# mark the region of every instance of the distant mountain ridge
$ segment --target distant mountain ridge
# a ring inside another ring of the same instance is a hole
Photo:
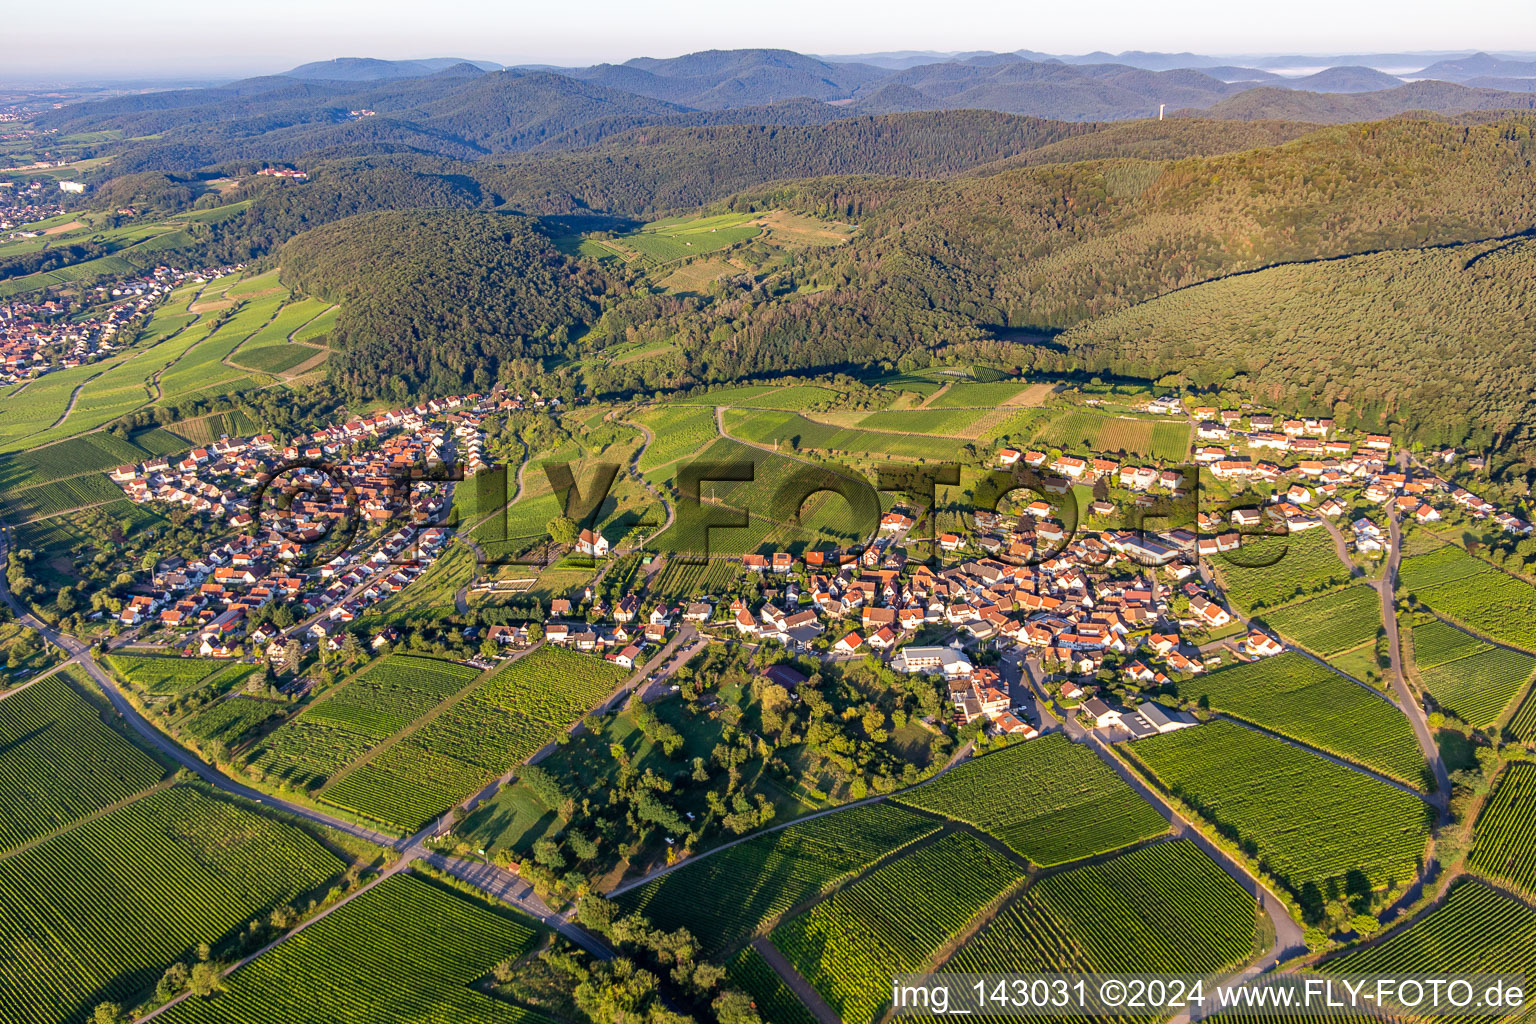
[[[584,68],[509,68],[451,57],[403,61],[351,57],[305,64],[288,72],[208,88],[139,93],[52,109],[36,118],[40,126],[69,132],[113,130],[130,140],[115,149],[114,173],[147,170],[185,171],[235,160],[310,160],[387,153],[418,153],[466,160],[493,154],[581,148],[645,126],[814,125],[855,117],[926,111],[983,110],[1076,123],[1154,118],[1162,111],[1222,119],[1327,122],[1385,118],[1420,110],[1447,116],[1500,109],[1529,110],[1536,95],[1516,73],[1536,65],[1507,55],[1459,54],[1439,62],[1457,75],[1477,73],[1477,84],[1403,80],[1360,62],[1291,78],[1191,54],[1088,55],[1067,60],[1036,53],[976,53],[934,63],[921,54],[905,54],[894,67],[761,48],[705,51],[664,59],[643,57]],[[1515,89],[1492,88],[1483,72],[1502,72]],[[1182,63],[1204,63],[1206,68],[1148,68]]]

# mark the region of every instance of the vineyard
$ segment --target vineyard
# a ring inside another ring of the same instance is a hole
[[[858,429],[962,437],[973,437],[972,427],[993,410],[987,409],[935,409],[901,410],[874,412],[861,417],[857,422]]]
[[[109,665],[120,675],[136,687],[149,693],[160,694],[181,693],[195,688],[202,680],[229,663],[207,659],[113,653],[106,658]]]
[[[1454,973],[1496,974],[1529,972],[1536,959],[1536,910],[1475,881],[1459,883],[1439,908],[1383,942],[1328,961],[1320,969],[1335,974],[1386,974],[1448,975]]]
[[[1411,881],[1424,853],[1432,812],[1423,801],[1381,781],[1233,723],[1218,722],[1128,744],[1129,751],[1166,789],[1209,819],[1219,833],[1235,842],[1296,894],[1311,882],[1322,890],[1356,870],[1378,889]]]
[[[1536,763],[1514,763],[1507,768],[1497,791],[1481,813],[1476,828],[1476,846],[1469,862],[1473,867],[1507,879],[1528,892],[1536,892]]]
[[[1174,462],[1187,458],[1190,432],[1186,422],[1160,422],[1144,419],[1122,418],[1084,411],[1066,411],[1052,418],[1035,435],[1033,442],[1081,454],[1092,452],[1110,454],[1119,453]]]
[[[1413,786],[1422,785],[1425,763],[1407,717],[1383,698],[1299,653],[1290,652],[1216,671],[1189,684],[1190,696],[1206,695],[1212,708],[1359,764]]]
[[[545,1016],[490,997],[470,986],[503,959],[518,959],[534,946],[537,936],[534,924],[475,902],[408,873],[391,879],[358,897],[228,978],[227,991],[210,1000],[189,999],[163,1017],[170,1024],[373,1024],[384,1019],[461,1024],[546,1024]]]
[[[1536,588],[1451,545],[1447,545],[1430,553],[1403,558],[1400,569],[1401,586],[1434,610],[1497,641],[1528,649],[1536,649]]]
[[[1339,560],[1329,533],[1321,528],[1281,535],[1247,537],[1238,552],[1216,558],[1214,562],[1225,584],[1225,591],[1235,607],[1247,615],[1285,605],[1302,598],[1344,585],[1350,581],[1350,569]],[[1236,564],[1240,558],[1255,562],[1272,560],[1273,564],[1260,566]]]
[[[1294,643],[1322,657],[1329,657],[1360,646],[1375,639],[1381,627],[1380,595],[1370,586],[1358,585],[1348,587],[1321,597],[1276,609],[1263,615],[1265,622]]]
[[[1054,875],[1029,888],[948,961],[945,971],[968,973],[1048,972],[1210,974],[1234,968],[1252,957],[1256,943],[1257,908],[1254,898],[1188,840],[1154,844],[1103,863]]]
[[[955,454],[957,445],[965,443],[956,439],[920,434],[908,434],[840,427],[813,421],[793,412],[733,410],[725,414],[725,425],[729,434],[757,444],[783,447],[786,452],[802,449],[839,453],[887,455],[905,458],[926,458],[941,459]]]
[[[948,389],[931,400],[930,408],[976,407],[989,409],[1003,406],[1034,385],[1023,379],[1007,379],[987,382],[971,381],[959,381],[951,384]]]
[[[1536,668],[1536,657],[1492,645],[1436,619],[1413,627],[1414,659],[1427,690],[1443,708],[1474,727],[1482,728],[1495,724],[1521,692]]]
[[[33,450],[7,456],[0,460],[0,490],[36,485],[88,472],[102,472],[123,464],[140,462],[147,456],[147,451],[112,434],[101,432],[85,435]]]
[[[633,418],[651,430],[652,438],[638,464],[639,471],[645,472],[700,452],[718,436],[714,411],[706,407],[672,404],[639,411]]]
[[[735,577],[739,569],[737,562],[720,559],[713,559],[704,564],[688,564],[672,559],[652,580],[648,588],[648,596],[663,602],[681,601],[702,595],[719,594]]]
[[[201,741],[217,740],[228,748],[234,748],[255,734],[270,720],[286,712],[288,706],[281,702],[237,695],[204,708],[181,725],[181,731]]]
[[[1521,741],[1527,743],[1536,742],[1536,689],[1533,689],[1512,719],[1508,729]]]
[[[613,897],[625,913],[640,913],[661,929],[687,928],[707,951],[716,952],[762,929],[796,905],[806,902],[876,860],[938,831],[940,824],[891,804],[874,804],[827,815],[758,836]]]
[[[1167,822],[1085,746],[1071,743],[1063,734],[1052,734],[1024,744],[1018,744],[959,765],[941,777],[895,798],[903,803],[964,822],[992,835],[1038,866],[1052,866],[1112,851],[1166,832]]]
[[[58,675],[42,679],[0,702],[0,851],[12,849],[150,787],[166,775],[161,765],[101,721],[100,714]]]
[[[405,729],[469,683],[479,673],[476,669],[436,659],[395,654],[373,663],[338,688],[311,704],[305,711],[266,737],[250,762],[263,773],[309,789],[318,785],[398,732]]]
[[[486,781],[521,762],[585,714],[622,681],[628,673],[599,658],[544,646],[507,665],[422,727],[325,790],[328,802],[412,831]]]
[[[172,960],[184,957],[200,942],[217,943],[222,937],[333,878],[344,866],[304,833],[187,788],[177,787],[151,794],[104,817],[83,824],[0,862],[0,898],[7,910],[0,918],[0,1019],[31,1024],[61,1024],[83,1020],[98,1002],[109,1000],[132,1004]]]
[[[754,947],[749,945],[745,947],[725,965],[726,978],[730,985],[750,997],[761,1018],[771,1024],[817,1024],[817,1018],[804,1005],[773,968]]]
[[[71,510],[121,499],[124,493],[105,474],[93,473],[84,475],[68,477],[26,488],[7,492],[0,506],[0,514],[10,521],[20,521],[50,516]]]
[[[863,877],[806,912],[779,925],[772,934],[772,941],[836,1012],[845,1024],[871,1024],[889,998],[893,975],[919,971],[979,913],[1023,878],[1019,867],[966,833],[951,833]]]

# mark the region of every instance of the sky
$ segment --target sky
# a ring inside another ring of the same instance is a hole
[[[710,48],[779,47],[811,53],[843,54],[901,50],[1032,50],[1066,54],[1134,49],[1216,54],[1339,53],[1441,50],[1536,51],[1536,2],[1528,0],[1291,0],[1269,4],[1228,0],[1097,0],[1089,5],[1048,0],[779,0],[769,4],[689,0],[589,0],[568,4],[523,0],[259,0],[243,3],[209,3],[204,0],[74,0],[60,7],[36,2],[10,5],[0,40],[0,77],[69,80],[139,77],[238,78],[338,56],[409,57],[453,56],[511,64],[534,63],[574,66],[646,56],[667,57]]]

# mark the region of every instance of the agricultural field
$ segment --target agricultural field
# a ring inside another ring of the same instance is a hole
[[[930,399],[925,408],[933,409],[962,408],[976,408],[991,409],[1014,403],[1034,385],[1022,379],[1007,379],[998,381],[983,382],[975,381],[961,381],[950,384],[946,390]]]
[[[1426,689],[1442,708],[1474,727],[1483,728],[1496,724],[1522,692],[1536,669],[1536,657],[1491,644],[1436,619],[1414,626],[1412,634],[1414,661]]]
[[[83,475],[68,477],[30,487],[6,492],[0,502],[0,516],[11,522],[19,522],[52,516],[76,509],[123,499],[123,491],[104,474],[92,473]]]
[[[926,408],[922,409],[873,412],[857,420],[858,429],[920,434],[947,435],[957,437],[972,437],[971,428],[993,410],[989,409],[967,409]]]
[[[1385,940],[1327,961],[1319,969],[1333,974],[1405,974],[1447,976],[1456,973],[1496,974],[1529,972],[1532,963],[1536,963],[1536,910],[1477,881],[1464,881],[1456,885],[1441,905],[1425,916]]]
[[[417,876],[405,873],[380,884],[229,977],[226,991],[211,1000],[189,999],[164,1016],[169,1024],[375,1024],[386,1007],[389,1020],[451,1021],[455,1024],[550,1024],[544,1015],[494,998],[471,987],[500,960],[520,958],[534,947],[540,933],[532,921],[466,897]]]
[[[97,432],[63,441],[44,447],[14,454],[0,458],[0,490],[27,488],[86,473],[107,471],[119,465],[140,462],[151,454],[160,454],[106,432]]]
[[[776,388],[768,392],[747,397],[737,401],[717,404],[727,404],[742,408],[771,409],[797,412],[816,407],[828,406],[837,402],[843,397],[843,392],[824,386],[812,384],[795,384]]]
[[[718,434],[713,410],[703,407],[675,404],[639,410],[632,418],[650,429],[654,438],[639,460],[638,469],[643,473],[683,458],[696,455],[714,441]]]
[[[204,708],[179,725],[179,731],[204,743],[215,740],[228,748],[238,747],[274,718],[285,714],[288,709],[287,704],[241,695],[237,695]]]
[[[726,977],[731,986],[749,995],[762,1019],[770,1024],[817,1024],[817,1019],[804,1005],[772,967],[754,947],[746,946],[725,965]]]
[[[329,308],[329,304],[319,299],[302,299],[289,302],[281,307],[271,321],[244,341],[231,357],[231,362],[248,369],[269,373],[282,373],[314,357],[317,353],[313,348],[290,341],[292,335]]]
[[[906,459],[924,458],[939,459],[955,455],[957,439],[915,434],[902,434],[842,427],[816,422],[792,412],[772,411],[755,412],[733,409],[726,413],[724,420],[727,433],[753,443],[779,447],[786,452],[803,449],[843,454],[884,455]]]
[[[1309,651],[1326,658],[1351,650],[1375,639],[1381,627],[1381,596],[1369,586],[1356,585],[1316,598],[1278,608],[1263,615],[1264,622],[1287,639]]]
[[[1387,783],[1233,723],[1213,723],[1127,744],[1129,752],[1165,789],[1205,816],[1219,833],[1233,840],[1297,896],[1316,890],[1326,892],[1356,870],[1377,890],[1407,883],[1416,876],[1418,861],[1423,857],[1433,811],[1423,801]]]
[[[177,694],[193,689],[206,678],[231,662],[210,659],[169,657],[158,655],[138,655],[115,653],[106,657],[107,662],[117,673],[139,689],[152,694]]]
[[[1431,553],[1403,558],[1400,568],[1401,586],[1438,613],[1494,640],[1529,650],[1536,650],[1536,587],[1514,577],[1452,545],[1447,545]]]
[[[672,559],[651,580],[647,589],[647,596],[662,601],[681,601],[702,595],[719,594],[738,574],[741,566],[733,560],[714,559],[702,564],[688,564]]]
[[[1410,785],[1422,786],[1425,763],[1408,718],[1383,697],[1294,651],[1222,669],[1194,679],[1185,688],[1190,696],[1208,696],[1211,708],[1361,765]]]
[[[1469,863],[1474,868],[1508,880],[1528,892],[1536,892],[1536,763],[1514,763],[1509,765],[1492,798],[1483,809],[1476,826],[1476,845]]]
[[[1167,832],[1167,822],[1085,746],[1071,743],[1063,734],[1052,734],[965,762],[939,778],[894,798],[902,803],[969,824],[998,839],[1036,865],[1052,866],[1112,851]]]
[[[1053,875],[1032,886],[1003,910],[945,964],[944,971],[965,973],[1036,972],[1216,974],[1242,965],[1254,955],[1257,942],[1256,900],[1190,841],[1159,842],[1101,863]]]
[[[940,830],[940,823],[893,805],[879,803],[841,811],[760,835],[613,897],[624,911],[644,914],[654,926],[666,929],[687,928],[712,955],[761,930],[783,914],[878,860]]]
[[[299,327],[293,334],[293,340],[299,343],[311,345],[323,344],[323,339],[334,327],[340,312],[340,306],[333,306],[316,315],[313,319]]]
[[[1088,411],[1065,411],[1050,419],[1033,437],[1034,444],[1060,448],[1070,453],[1121,454],[1132,457],[1143,457],[1179,463],[1187,458],[1191,433],[1187,422],[1163,422],[1147,419],[1121,418]]]
[[[1350,581],[1350,569],[1339,560],[1330,535],[1320,528],[1276,536],[1254,536],[1245,538],[1240,551],[1211,559],[1225,585],[1223,589],[1235,607],[1249,617],[1340,586]],[[1236,564],[1235,558],[1263,561],[1274,558],[1273,564],[1258,566]]]
[[[0,702],[0,834],[0,852],[7,851],[147,789],[167,775],[162,765],[102,722],[99,711],[58,674],[40,680]]]
[[[0,862],[0,899],[9,910],[0,919],[0,1018],[32,1024],[70,1024],[85,1019],[97,1003],[109,1000],[132,1006],[172,960],[184,957],[200,942],[214,944],[275,907],[315,891],[340,873],[344,865],[307,834],[188,787],[178,786],[146,796],[106,816],[85,823]]]
[[[316,788],[395,734],[406,729],[452,695],[463,689],[479,674],[477,669],[438,659],[392,654],[371,664],[340,686],[315,699],[305,710],[267,736],[250,758],[251,765],[263,774],[305,788]]]
[[[757,222],[758,214],[730,213],[718,216],[670,218],[652,222],[631,233],[604,238],[582,239],[578,251],[585,255],[619,258],[626,262],[639,262],[650,268],[715,252],[760,235],[763,229]]]
[[[1536,743],[1536,689],[1532,689],[1512,719],[1508,729],[1519,740],[1526,743]]]
[[[324,791],[326,801],[410,832],[487,781],[526,759],[590,710],[629,674],[597,657],[544,646],[506,665],[433,719]]]
[[[920,971],[987,907],[1018,884],[1023,876],[1019,866],[966,833],[950,833],[868,874],[805,912],[779,925],[772,933],[772,942],[823,997],[845,1024],[872,1024],[889,999],[894,975]]]

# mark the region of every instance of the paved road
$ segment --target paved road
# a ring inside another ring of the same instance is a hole
[[[1401,642],[1395,610],[1395,596],[1402,545],[1400,521],[1394,507],[1389,512],[1389,532],[1391,548],[1383,577],[1375,586],[1381,598],[1382,618],[1388,637],[1391,681],[1398,698],[1398,702],[1410,719],[1423,754],[1433,771],[1437,786],[1432,801],[1438,810],[1441,826],[1449,822],[1449,800],[1451,785],[1445,764],[1427,722],[1423,708],[1409,686],[1402,668]]]
[[[611,960],[616,955],[595,936],[550,910],[534,892],[531,886],[518,875],[489,863],[426,851],[421,859],[432,867],[442,870],[535,918],[568,940],[600,959]]]

